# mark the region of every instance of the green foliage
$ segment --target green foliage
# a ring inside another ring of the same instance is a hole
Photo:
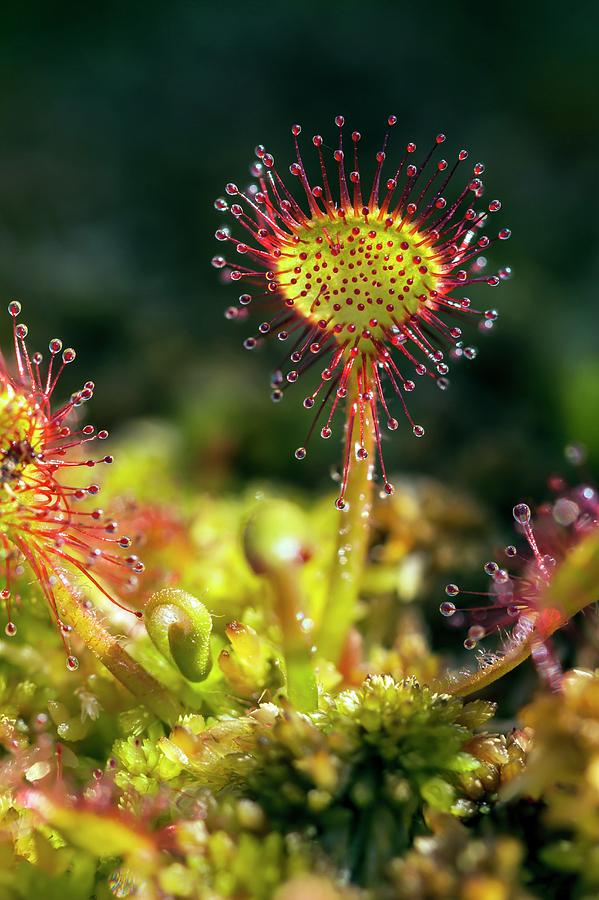
[[[542,861],[557,873],[575,873],[579,887],[573,894],[577,897],[593,896],[599,889],[599,857],[597,853],[599,838],[599,674],[575,669],[565,680],[563,693],[556,695],[541,695],[521,711],[520,717],[524,725],[534,731],[535,741],[528,765],[522,775],[510,785],[510,797],[530,796],[543,799],[543,822],[547,829],[545,844],[541,852]]]
[[[93,594],[97,626],[117,636],[136,666],[181,714],[169,720],[141,690],[134,695],[89,652],[77,632],[68,635],[81,666],[69,673],[58,634],[34,588],[22,583],[17,635],[0,642],[0,899],[36,896],[105,900],[116,897],[260,900],[359,900],[416,898],[442,900],[522,900],[541,895],[552,878],[573,897],[591,897],[599,882],[596,852],[595,676],[573,676],[562,697],[540,695],[522,714],[523,730],[490,726],[496,704],[481,699],[470,703],[440,689],[446,667],[442,655],[430,651],[427,630],[438,636],[431,585],[444,581],[461,548],[466,568],[481,527],[480,511],[470,502],[428,483],[407,482],[390,503],[375,503],[371,546],[362,579],[356,622],[337,661],[312,651],[326,599],[335,513],[330,504],[280,496],[268,489],[220,499],[183,491],[174,474],[169,440],[158,453],[149,430],[113,496],[147,566],[147,587],[131,599],[143,613],[143,623]],[[594,568],[567,564],[552,588],[568,605],[593,594]],[[135,504],[129,499],[154,466],[156,491]],[[523,820],[523,802],[538,831],[533,847]]]
[[[373,886],[381,881],[391,858],[409,845],[414,835],[424,828],[424,809],[429,807],[468,818],[492,801],[499,783],[498,772],[513,759],[499,736],[481,736],[465,750],[475,731],[493,715],[493,705],[480,701],[464,705],[461,700],[420,687],[413,679],[398,684],[388,676],[373,676],[359,689],[324,697],[320,712],[310,716],[269,706],[241,719],[220,722],[195,734],[184,728],[159,742],[163,752],[212,790],[245,797],[260,806],[270,827],[282,833],[298,831],[306,837],[314,837],[338,866],[348,868],[354,880]],[[493,767],[497,778],[489,780],[489,767]],[[487,780],[487,791],[482,786],[481,778]]]
[[[508,835],[485,840],[473,835],[457,821],[442,814],[430,817],[432,836],[416,837],[412,850],[391,863],[390,869],[394,897],[398,900],[489,900],[529,900],[532,896],[522,882],[522,863],[525,849],[518,840]]]

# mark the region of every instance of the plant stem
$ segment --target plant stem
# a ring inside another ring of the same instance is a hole
[[[367,460],[355,459],[354,446],[359,421],[351,416],[352,399],[348,394],[346,429],[346,439],[351,441],[349,470],[346,494],[346,508],[338,512],[339,520],[335,552],[330,573],[327,598],[317,640],[318,655],[337,663],[340,657],[349,631],[356,618],[361,577],[368,550],[374,485],[373,477],[375,444],[374,426],[368,411],[365,416],[364,439],[363,445],[368,454]],[[347,431],[353,424],[353,434],[348,435]],[[353,392],[357,391],[357,383],[353,382]]]
[[[289,565],[269,572],[269,577],[275,593],[278,615],[282,633],[286,668],[288,697],[295,708],[302,712],[312,712],[318,707],[318,695],[310,651],[311,638],[301,627],[301,613],[305,613],[305,605],[299,583],[299,567]]]
[[[273,587],[276,599],[276,608],[286,650],[295,650],[307,647],[308,641],[307,635],[301,630],[301,614],[305,612],[305,604],[299,582],[300,576],[299,567],[289,564],[287,566],[275,569],[268,573],[268,577]]]
[[[66,589],[61,591],[60,602],[62,614],[88,648],[111,673],[114,677],[157,716],[168,724],[175,724],[182,711],[181,706],[166,688],[137,663],[124,649],[116,638],[108,632],[93,609],[88,608]]]

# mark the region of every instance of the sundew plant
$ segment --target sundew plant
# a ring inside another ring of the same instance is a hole
[[[87,422],[94,382],[67,394],[64,370],[77,356],[57,338],[35,350],[18,301],[7,300],[0,361],[0,595],[4,634],[0,649],[0,898],[255,900],[394,900],[516,900],[599,896],[599,650],[593,603],[599,598],[599,499],[581,445],[569,445],[562,473],[548,472],[546,497],[513,499],[512,536],[505,518],[503,548],[488,529],[482,499],[396,469],[406,441],[428,441],[416,386],[431,380],[445,393],[454,379],[476,378],[474,337],[490,338],[499,314],[487,298],[491,290],[499,308],[511,302],[502,205],[487,191],[485,165],[439,134],[420,147],[392,114],[373,160],[361,153],[362,136],[339,116],[309,139],[293,124],[289,158],[278,160],[260,144],[248,175],[241,169],[214,203],[219,251],[212,259],[232,328],[242,328],[245,350],[259,350],[265,339],[280,346],[281,361],[271,374],[271,400],[295,408],[307,438],[287,448],[299,472],[316,432],[327,441],[336,483],[327,491],[270,483],[201,488],[186,460],[176,425],[136,422],[104,452],[109,433]],[[477,580],[472,560],[479,559],[486,581]]]

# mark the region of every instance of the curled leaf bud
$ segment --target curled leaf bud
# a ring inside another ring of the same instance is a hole
[[[146,606],[144,616],[147,631],[153,643],[163,656],[173,663],[188,680],[195,682],[203,681],[210,672],[212,661],[210,651],[210,639],[212,627],[211,615],[201,602],[183,590],[163,589],[153,595]]]
[[[257,574],[270,575],[287,568],[302,565],[311,555],[306,521],[300,509],[293,504],[280,500],[269,500],[259,505],[253,513],[247,523],[244,534],[244,548],[249,564]]]

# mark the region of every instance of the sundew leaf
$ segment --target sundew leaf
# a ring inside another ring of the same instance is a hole
[[[507,640],[501,655],[497,655],[495,661],[474,672],[456,675],[450,673],[439,683],[439,689],[457,696],[467,696],[485,688],[513,670],[530,656],[536,647],[543,645],[552,634],[562,627],[576,614],[599,599],[599,530],[595,530],[579,544],[573,548],[558,569],[547,588],[540,594],[537,602],[538,611],[535,615],[533,627],[524,639],[519,641],[511,637]]]

